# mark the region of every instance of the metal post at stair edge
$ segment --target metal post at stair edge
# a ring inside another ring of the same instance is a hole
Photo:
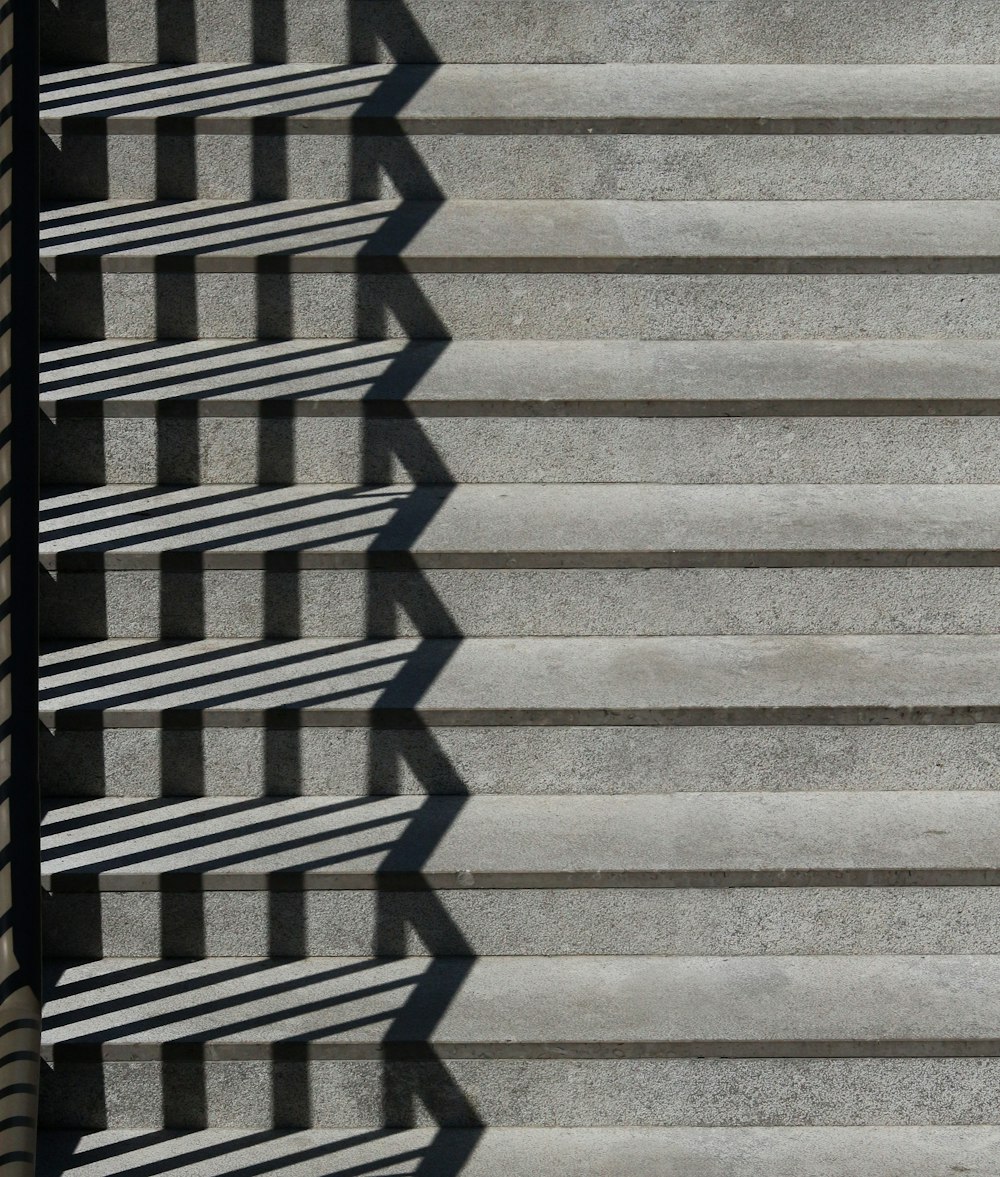
[[[37,550],[38,520],[38,141],[38,11],[34,0],[8,0],[0,5],[0,485],[0,835],[0,1173],[5,1177],[30,1177],[34,1174],[40,1062],[41,951],[40,946],[40,862],[37,693],[38,665]]]

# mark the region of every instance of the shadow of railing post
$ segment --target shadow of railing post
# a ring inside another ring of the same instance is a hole
[[[6,1177],[29,1177],[34,1171],[40,1061],[40,1000],[41,996],[37,675],[38,405],[38,22],[33,0],[8,0],[0,6],[0,303],[0,615],[0,969],[0,1168]]]

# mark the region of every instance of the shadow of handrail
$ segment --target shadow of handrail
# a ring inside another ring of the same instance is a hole
[[[51,1017],[48,1028],[73,1040],[81,1017],[114,1016],[121,1034],[156,1031],[161,1035],[162,1109],[166,1127],[194,1126],[207,1115],[205,1041],[177,1036],[176,1015],[154,1009],[157,1000],[177,1001],[224,1016],[230,1031],[262,1029],[274,1021],[267,1009],[254,1014],[254,1003],[280,1001],[288,1011],[322,1016],[323,1026],[300,1038],[273,1041],[272,1120],[275,1130],[311,1123],[309,1042],[354,1025],[380,1027],[382,1128],[313,1149],[295,1149],[265,1170],[272,1173],[297,1161],[337,1156],[417,1123],[421,1105],[439,1125],[421,1144],[375,1160],[337,1159],[339,1177],[386,1171],[386,1164],[419,1177],[453,1177],[461,1172],[483,1128],[476,1110],[431,1045],[432,1034],[472,968],[474,950],[432,890],[423,886],[420,872],[461,810],[468,788],[433,733],[418,717],[415,709],[458,648],[462,636],[453,617],[407,551],[445,504],[455,481],[406,400],[448,347],[448,330],[424,296],[416,279],[404,273],[390,291],[357,267],[354,336],[358,342],[296,343],[292,337],[290,266],[270,252],[258,262],[258,320],[262,335],[285,342],[198,344],[194,370],[173,372],[161,365],[170,343],[122,345],[118,370],[89,379],[69,356],[69,370],[46,369],[46,388],[73,400],[119,396],[125,384],[133,392],[176,382],[181,395],[197,400],[273,383],[281,400],[315,394],[316,385],[361,405],[361,488],[285,496],[277,490],[269,508],[259,493],[228,490],[195,492],[227,534],[304,549],[331,541],[293,533],[309,527],[395,552],[407,575],[396,585],[368,573],[366,596],[366,631],[385,641],[320,643],[322,648],[270,651],[268,642],[237,643],[241,665],[235,671],[226,651],[199,655],[158,645],[151,680],[144,688],[136,683],[136,669],[147,666],[154,647],[142,642],[116,668],[90,666],[85,647],[69,647],[60,658],[61,669],[99,691],[103,700],[155,705],[171,675],[179,675],[203,707],[249,699],[259,693],[250,680],[262,668],[292,691],[292,703],[264,709],[263,727],[295,732],[301,728],[301,709],[350,694],[365,699],[369,715],[367,781],[371,798],[404,792],[403,775],[416,775],[437,798],[435,806],[411,796],[398,810],[371,820],[351,820],[358,802],[334,801],[325,806],[346,844],[337,852],[326,833],[319,865],[379,853],[371,960],[347,967],[358,970],[357,980],[336,1000],[346,1013],[336,1014],[328,995],[296,993],[317,980],[315,967],[306,968],[301,977],[279,957],[237,969],[229,983],[241,988],[238,1002],[230,992],[213,998],[189,977],[171,998],[170,962],[137,964],[130,998],[102,998],[100,988],[59,987],[71,1008]],[[370,135],[373,119],[391,119],[434,73],[437,57],[404,6],[396,5],[381,20],[351,4],[351,61],[375,61],[378,39],[392,52],[396,42],[425,58],[421,67],[343,68],[334,84],[352,87],[363,74],[361,100],[351,97],[350,202],[329,202],[325,212],[336,233],[350,236],[359,257],[390,254],[403,248],[431,218],[444,195],[397,126],[392,144]],[[167,118],[157,124],[158,180],[171,191],[194,192],[193,124],[175,125]],[[103,499],[120,526],[132,511],[147,540],[162,545],[191,532],[191,520],[161,515],[165,500],[142,490],[130,505],[128,492],[114,492]],[[295,816],[269,821],[251,801],[229,803],[233,837],[266,836],[271,850],[307,856],[316,833],[295,834]],[[186,291],[196,308],[194,267],[163,281],[170,262],[155,267],[159,335],[198,337],[196,314],[171,307]],[[254,855],[187,824],[176,826],[172,850],[186,855],[184,873],[212,864],[252,863]],[[171,240],[192,245],[192,230],[156,201],[135,203],[132,221],[145,234],[144,243],[161,250]],[[168,705],[162,712],[161,753],[165,781],[179,745],[203,747],[203,716]],[[261,401],[259,445],[263,450],[265,420],[285,452],[258,456],[258,468],[278,473],[264,482],[294,483],[293,436],[278,425],[292,416]],[[53,503],[46,505],[47,537],[73,541],[104,525],[80,503]],[[231,201],[224,210],[230,232],[278,249],[266,205]],[[419,175],[430,200],[404,206],[382,201],[366,208],[361,202],[378,199],[382,173],[401,167]],[[274,127],[254,114],[253,173],[287,174],[287,160],[275,158]],[[53,215],[50,245],[95,241],[103,210],[91,209],[92,222]],[[246,74],[222,68],[223,84],[201,90],[199,113],[234,107],[224,96],[254,83]],[[161,922],[162,955],[169,956],[171,903],[188,885],[168,871],[163,876]],[[296,68],[295,110],[314,92],[329,95],[329,70]],[[105,833],[78,840],[86,855],[125,867],[136,862],[135,854],[116,855]],[[114,89],[136,93],[130,106],[170,113],[171,98],[149,95],[141,75]],[[290,375],[303,383],[299,392],[282,386],[285,374],[259,370],[276,355],[307,364]],[[453,635],[451,640],[392,641],[404,612],[420,634]],[[287,945],[288,906],[277,907],[271,899],[271,943]],[[130,1147],[115,1158],[134,1177],[151,1177],[165,1171],[161,1161],[129,1166]],[[173,1167],[218,1158],[218,1150],[187,1152],[180,1142],[171,1157]],[[192,30],[166,28],[160,11],[161,49],[169,43],[182,53]],[[298,239],[294,221],[316,211],[316,205],[292,212],[281,229],[294,249]],[[174,397],[155,406],[163,470],[162,426],[177,404]],[[391,876],[402,873],[424,900],[418,904],[395,888]],[[426,486],[380,491],[373,488],[397,483],[399,468]],[[206,537],[190,555],[195,569],[205,553],[221,542]],[[392,421],[406,420],[405,446],[398,428],[386,429],[386,404],[392,403]],[[410,957],[412,933],[427,946],[428,957]],[[277,889],[285,900],[297,881],[285,871]],[[365,996],[385,995],[375,1013],[364,1013]],[[273,30],[273,12],[257,21],[261,0],[255,0],[255,24]],[[211,360],[218,390],[205,386],[205,360]],[[87,89],[87,106],[98,106],[107,91]],[[305,956],[304,908],[299,905],[299,947]],[[305,508],[311,517],[282,519],[281,511]],[[105,537],[99,547],[109,552],[128,540]],[[198,419],[194,413],[188,422],[190,442],[197,443]],[[414,339],[396,343],[393,319]],[[161,616],[168,607],[166,577],[161,576]],[[240,1165],[233,1173],[263,1175],[264,1168]],[[288,552],[267,550],[267,569]],[[433,955],[443,940],[454,955],[443,959]],[[186,137],[191,142],[166,144],[165,134]],[[322,111],[341,99],[308,104]],[[337,690],[337,679],[346,676],[353,685]],[[75,1043],[82,1051],[90,1047],[85,1034]],[[187,224],[197,226],[204,214],[193,213]],[[412,332],[415,307],[423,326]],[[85,369],[85,346],[74,350]],[[198,782],[189,782],[189,795],[199,794]],[[265,628],[272,615],[265,599]],[[346,1011],[359,1002],[357,1017]]]

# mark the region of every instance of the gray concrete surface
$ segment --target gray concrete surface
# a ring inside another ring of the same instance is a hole
[[[262,404],[277,403],[291,416],[364,416],[367,405],[390,406],[402,402],[415,417],[578,416],[703,416],[846,415],[855,416],[1000,414],[1000,343],[991,339],[739,339],[702,341],[633,339],[516,340],[492,339],[430,341],[391,339],[364,341],[317,339],[269,340],[110,340],[44,341],[40,379],[44,413],[61,422],[74,416],[153,417],[168,413],[164,403],[194,400],[198,417],[260,416]]]
[[[341,417],[159,419],[62,420],[56,428],[45,427],[42,455],[44,476],[51,482],[106,483],[163,481],[204,484],[365,481],[490,483],[631,482],[662,483],[909,483],[991,483],[995,475],[995,454],[1000,443],[1000,416],[782,417],[629,417],[577,416],[539,417],[523,416],[425,418],[418,424],[408,419]]]
[[[399,0],[355,0],[332,11],[326,0],[305,0],[292,7],[270,10],[256,23],[249,0],[196,0],[193,4],[169,3],[164,12],[166,33],[159,36],[156,17],[141,0],[79,0],[72,7],[46,8],[41,46],[48,60],[75,62],[225,61],[240,63],[255,59],[301,62],[381,61],[512,62],[614,62],[625,61],[750,62],[995,63],[1000,61],[1000,19],[990,0],[935,0],[892,10],[870,0],[833,0],[818,14],[812,6],[791,6],[781,0],[727,0],[707,6],[700,0],[673,0],[652,4],[647,0],[546,0],[512,8],[503,0],[467,0],[442,6],[437,0],[410,0],[404,9]]]
[[[42,277],[42,325],[45,336],[88,340],[97,337],[128,339],[204,337],[234,339],[298,337],[340,339],[356,333],[365,338],[479,338],[567,340],[621,338],[716,340],[741,339],[979,339],[1000,337],[1000,276],[993,274],[497,274],[239,274],[107,273],[103,275],[67,273]]]
[[[839,1057],[872,1059],[935,1055],[993,1057],[1000,1049],[1000,957],[956,956],[667,957],[497,957],[474,959],[310,958],[300,961],[224,958],[187,962],[109,958],[59,968],[48,999],[42,1041],[42,1057],[93,1061],[96,1046],[105,1061],[160,1060],[165,1043],[184,1038],[218,1061],[270,1058],[274,1042],[299,1042],[302,1058],[382,1058],[387,1030],[395,1044],[430,1042],[439,1057],[494,1059],[542,1058]]]
[[[43,930],[49,960],[100,955],[136,957],[169,956],[364,955],[379,950],[390,936],[395,949],[414,955],[702,955],[713,956],[1000,953],[1000,898],[996,887],[975,886],[796,887],[593,889],[481,889],[427,891],[216,891],[55,893],[46,897]]]
[[[1000,201],[716,201],[448,201],[434,203],[372,201],[358,203],[287,201],[247,205],[237,201],[177,201],[161,208],[111,201],[42,210],[40,259],[53,274],[88,266],[105,272],[154,273],[171,269],[167,259],[177,257],[195,273],[257,273],[262,258],[281,257],[284,273],[339,273],[344,272],[661,274],[714,273],[995,273],[1000,267],[1000,237],[996,230]]]
[[[155,1130],[166,1121],[174,1126],[201,1126],[273,1130],[275,1115],[288,1127],[372,1129],[418,1125],[470,1126],[487,1125],[588,1127],[598,1124],[626,1126],[982,1126],[994,1115],[1000,1063],[994,1058],[850,1059],[449,1059],[442,1062],[301,1061],[291,1057],[274,1067],[269,1061],[217,1062],[210,1057],[203,1061],[60,1064],[43,1089],[42,1124],[68,1127]]]
[[[738,791],[990,789],[1000,788],[1000,724],[851,726],[803,724],[769,726],[663,726],[485,727],[437,728],[430,739],[421,731],[382,728],[375,737],[366,728],[207,728],[200,730],[141,728],[42,731],[41,754],[43,788],[50,797],[267,796],[364,796],[372,794],[627,794],[681,791],[726,792]]]
[[[193,553],[202,568],[264,568],[274,552],[296,552],[295,568],[358,568],[382,559],[411,567],[633,567],[771,563],[937,563],[969,553],[968,562],[1000,563],[1000,486],[888,486],[519,485],[386,487],[308,485],[268,488],[252,486],[191,487],[114,486],[47,494],[42,503],[40,551],[43,568],[88,566],[127,570],[163,567],[172,552]]]
[[[267,889],[284,881],[296,889],[374,889],[393,887],[389,879],[441,889],[490,888],[891,885],[998,885],[1000,878],[1000,797],[994,792],[909,792],[697,795],[384,798],[350,802],[309,799],[168,800],[139,804],[105,800],[51,807],[42,824],[42,883],[50,891],[156,891],[164,874],[197,890]]]
[[[39,589],[44,631],[51,640],[122,638],[147,639],[381,637],[404,636],[448,637],[721,635],[726,634],[819,634],[994,633],[1000,608],[1000,567],[833,567],[808,568],[577,568],[314,570],[295,572],[219,569],[196,572],[118,571],[41,573]],[[990,555],[963,551],[949,556],[956,563]],[[828,553],[829,565],[845,558],[844,553]]]
[[[401,134],[593,133],[673,134],[693,130],[709,133],[786,131],[795,133],[994,132],[999,128],[1000,66],[722,65],[617,64],[613,65],[475,65],[338,67],[302,65],[248,66],[242,70],[207,63],[183,67],[158,66],[122,77],[117,66],[44,72],[42,79],[41,128],[59,135],[75,124],[113,134],[155,133],[171,117],[194,120],[183,129],[192,132],[246,134],[261,129],[259,119],[276,118],[281,133],[360,133],[386,123]]]
[[[191,199],[436,199],[440,196],[465,199],[668,199],[817,200],[998,199],[1000,153],[993,135],[931,133],[878,135],[612,135],[421,135],[418,162],[407,137],[282,136],[258,134],[255,138],[206,132],[196,135],[115,135],[101,142],[92,135],[71,133],[43,137],[43,197],[45,201]],[[355,151],[383,165],[363,175],[350,164]],[[157,165],[157,153],[179,161],[194,154],[194,170]]]
[[[487,1177],[501,1171],[513,1177],[533,1177],[541,1171],[556,1177],[642,1177],[662,1166],[680,1166],[688,1177],[756,1177],[763,1166],[772,1177],[840,1177],[847,1166],[856,1177],[936,1177],[949,1163],[974,1177],[989,1177],[1000,1138],[997,1128],[916,1130],[912,1128],[832,1129],[548,1129],[465,1131],[402,1130],[368,1139],[346,1131],[278,1133],[263,1137],[231,1131],[174,1132],[155,1142],[140,1134],[97,1133],[83,1142],[57,1133],[44,1138],[40,1177],[57,1177],[66,1172],[82,1177],[117,1177],[149,1165],[167,1165],[179,1177],[231,1177],[238,1172],[270,1166],[288,1177],[328,1177],[331,1165],[369,1169],[388,1175],[410,1173],[415,1162],[460,1160],[468,1177]]]
[[[991,1171],[1000,1044],[996,863],[1000,727],[995,465],[1000,290],[995,155],[1000,20],[979,0],[897,6],[625,0],[519,4],[381,0],[329,5],[79,0],[43,8],[43,55],[71,67],[45,79],[47,200],[43,330],[58,341],[45,356],[44,477],[115,485],[99,492],[64,489],[47,502],[43,614],[49,637],[42,756],[51,873],[45,932],[52,984],[43,1124],[145,1133],[80,1142],[97,1172],[292,1170],[642,1172],[937,1177],[941,1168]],[[161,1125],[266,1133],[190,1144],[154,1136]],[[433,1125],[401,1161],[386,1127]],[[474,1140],[447,1131],[478,1124],[533,1129]],[[274,1126],[320,1129],[320,1138],[274,1140]]]
[[[41,721],[87,725],[99,717],[103,726],[160,727],[164,711],[200,711],[204,726],[283,726],[368,726],[374,709],[388,719],[418,715],[426,725],[516,725],[687,723],[915,723],[1000,721],[1000,637],[974,636],[796,637],[469,639],[465,641],[396,639],[369,642],[306,640],[271,643],[214,640],[159,645],[121,640],[57,647],[42,654]],[[405,664],[406,677],[394,681]]]

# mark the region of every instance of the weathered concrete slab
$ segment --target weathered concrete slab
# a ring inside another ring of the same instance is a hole
[[[50,961],[94,957],[367,955],[385,945],[391,929],[393,949],[413,956],[572,955],[641,954],[697,956],[932,954],[1000,953],[1000,888],[994,886],[924,886],[614,888],[399,890],[254,890],[57,892],[46,897],[43,924],[44,950]]]
[[[165,1044],[186,1040],[191,1057],[227,1060],[271,1059],[275,1043],[297,1042],[300,1058],[382,1058],[386,1050],[431,1045],[437,1057],[513,1059],[550,1058],[831,1057],[994,1056],[1000,1053],[1000,958],[993,956],[903,957],[702,957],[499,957],[475,959],[310,958],[302,961],[217,959],[190,962],[110,959],[59,968],[46,1007],[42,1051],[46,1060],[133,1061],[161,1059]]]
[[[373,721],[452,725],[734,723],[959,723],[1000,721],[1000,636],[904,636],[886,637],[727,637],[514,639],[248,642],[215,640],[186,643],[109,641],[58,647],[42,655],[42,722],[67,726],[159,727],[173,722],[203,726],[367,726]]]
[[[386,130],[407,134],[549,134],[810,133],[994,132],[1000,128],[1000,66],[868,65],[630,65],[475,65],[338,67],[309,65],[152,67],[122,76],[118,66],[51,71],[42,76],[41,127],[49,134],[85,129],[113,134],[164,133],[175,118],[184,133],[361,134]]]
[[[294,486],[290,487],[226,486],[174,488],[119,486],[49,493],[43,501],[40,550],[43,566],[52,569],[183,569],[169,557],[186,554],[189,572],[210,568],[277,568],[276,553],[288,553],[287,572],[313,568],[359,568],[382,564],[436,567],[675,567],[709,565],[1000,564],[1000,486],[691,486],[602,484],[500,485],[447,487]]]
[[[1000,414],[1000,343],[990,339],[831,340],[471,340],[429,341],[390,339],[370,341],[311,339],[238,341],[225,339],[49,341],[43,345],[40,379],[42,409],[51,416],[162,417],[259,416],[262,405],[286,406],[289,416],[369,416],[394,410],[412,416],[692,416]]]
[[[111,201],[49,209],[41,217],[41,259],[53,274],[80,268],[120,273],[255,273],[276,258],[283,273],[607,273],[616,274],[961,273],[996,272],[1000,267],[1000,201],[874,201],[452,201],[436,202],[179,201],[162,204]]]
[[[491,1177],[501,1171],[512,1177],[535,1177],[540,1171],[552,1177],[643,1177],[663,1166],[679,1166],[687,1177],[756,1177],[764,1169],[773,1177],[839,1177],[848,1170],[854,1177],[931,1177],[959,1165],[972,1177],[987,1177],[1000,1142],[997,1128],[917,1128],[911,1127],[755,1129],[638,1129],[604,1127],[573,1129],[405,1130],[362,1135],[348,1131],[308,1131],[265,1134],[218,1130],[166,1133],[152,1141],[147,1134],[106,1131],[86,1134],[43,1133],[39,1177],[128,1177],[168,1163],[175,1177],[230,1177],[238,1171],[271,1169],[289,1177],[328,1177],[332,1167],[378,1171],[386,1175],[411,1173],[413,1164],[440,1158],[442,1164],[459,1163],[464,1177]]]
[[[373,889],[423,885],[443,889],[520,887],[525,888],[900,885],[1000,885],[1000,794],[994,792],[800,793],[789,795],[767,793],[565,797],[375,798],[364,801],[205,799],[134,803],[108,799],[52,807],[43,823],[43,886],[60,891],[156,891],[168,874],[173,889]]]
[[[269,8],[260,16],[248,0],[195,0],[191,3],[170,2],[159,20],[142,0],[79,0],[71,6],[43,9],[43,51],[48,60],[78,62],[312,61],[583,62],[659,61],[716,62],[1000,62],[1000,22],[991,0],[955,0],[945,9],[923,5],[897,10],[871,0],[831,0],[819,16],[813,7],[790,6],[782,0],[730,0],[707,6],[699,0],[538,0],[513,7],[504,0],[462,0],[444,5],[434,0],[355,0],[332,9],[326,0],[301,0],[293,7]]]

